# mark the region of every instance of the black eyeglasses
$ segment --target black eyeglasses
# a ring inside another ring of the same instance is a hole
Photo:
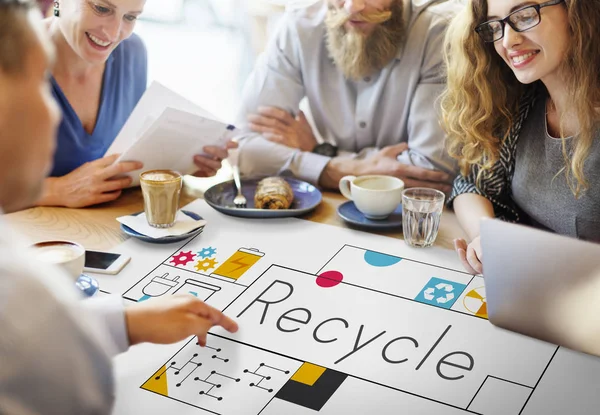
[[[541,20],[540,9],[545,7],[557,5],[565,0],[551,0],[544,3],[524,7],[511,13],[503,19],[487,21],[477,26],[475,30],[480,36],[485,43],[492,43],[504,38],[504,33],[505,25],[508,24],[511,28],[517,32],[522,32],[530,29],[540,24]]]

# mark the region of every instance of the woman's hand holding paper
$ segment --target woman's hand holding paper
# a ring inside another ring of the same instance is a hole
[[[46,178],[44,185],[43,197],[38,201],[38,205],[53,206],[63,206],[71,208],[79,208],[107,202],[117,199],[124,188],[128,187],[133,180],[129,177],[119,177],[125,174],[143,168],[143,164],[135,161],[115,162],[120,154],[115,154],[90,162],[86,163],[65,176],[54,178]]]

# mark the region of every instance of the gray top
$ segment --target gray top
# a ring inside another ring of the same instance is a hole
[[[399,155],[399,162],[450,172],[457,172],[456,164],[444,150],[444,134],[438,120],[437,100],[445,85],[442,50],[444,33],[450,19],[461,6],[456,0],[443,1],[437,0],[416,1],[404,0],[405,20],[407,31],[406,42],[399,48],[396,58],[378,73],[356,82],[346,79],[330,58],[326,43],[326,28],[324,23],[327,11],[326,1],[320,0],[313,6],[285,13],[278,30],[245,86],[238,122],[239,127],[246,128],[248,114],[257,112],[258,106],[275,106],[297,114],[301,99],[307,97],[318,134],[326,141],[335,143],[346,156],[364,157],[376,149],[407,141],[411,150]],[[247,175],[270,175],[288,172],[301,179],[316,183],[330,158],[273,143],[245,129],[240,151],[240,170]]]
[[[61,271],[52,266],[40,264],[33,260],[31,252],[20,247],[28,245],[2,222],[0,212],[0,414],[36,415],[49,414],[65,415],[110,414],[114,398],[114,384],[111,361],[111,356],[128,349],[128,342],[122,300],[118,297],[82,301],[74,286]]]
[[[562,234],[593,241],[600,242],[600,169],[600,136],[597,135],[585,164],[584,173],[591,187],[577,200],[567,185],[565,174],[561,170],[566,165],[562,153],[562,140],[550,136],[547,129],[545,107],[547,96],[543,95],[536,102],[524,124],[517,144],[515,170],[512,182],[512,196],[516,204],[524,213],[524,222]],[[567,150],[571,149],[573,138],[567,138]]]

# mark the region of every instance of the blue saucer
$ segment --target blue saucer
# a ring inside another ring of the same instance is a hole
[[[339,216],[346,222],[356,226],[375,229],[389,229],[402,227],[402,205],[400,204],[392,214],[385,219],[381,220],[374,220],[366,218],[356,207],[353,201],[347,201],[339,206],[337,210]]]
[[[199,234],[203,231],[203,226],[199,228],[184,234],[172,236],[168,236],[160,238],[152,238],[148,236],[142,234],[123,224],[121,224],[120,227],[123,232],[130,236],[146,242],[160,244],[165,244],[177,242],[190,238]],[[181,210],[182,213],[195,220],[202,220],[203,218],[199,215],[193,212],[185,210]],[[144,212],[138,212],[132,215],[136,216]]]

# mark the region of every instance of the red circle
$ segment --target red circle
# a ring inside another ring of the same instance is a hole
[[[328,271],[319,275],[316,280],[317,285],[323,288],[329,288],[334,287],[341,283],[343,279],[342,273],[335,271]]]

